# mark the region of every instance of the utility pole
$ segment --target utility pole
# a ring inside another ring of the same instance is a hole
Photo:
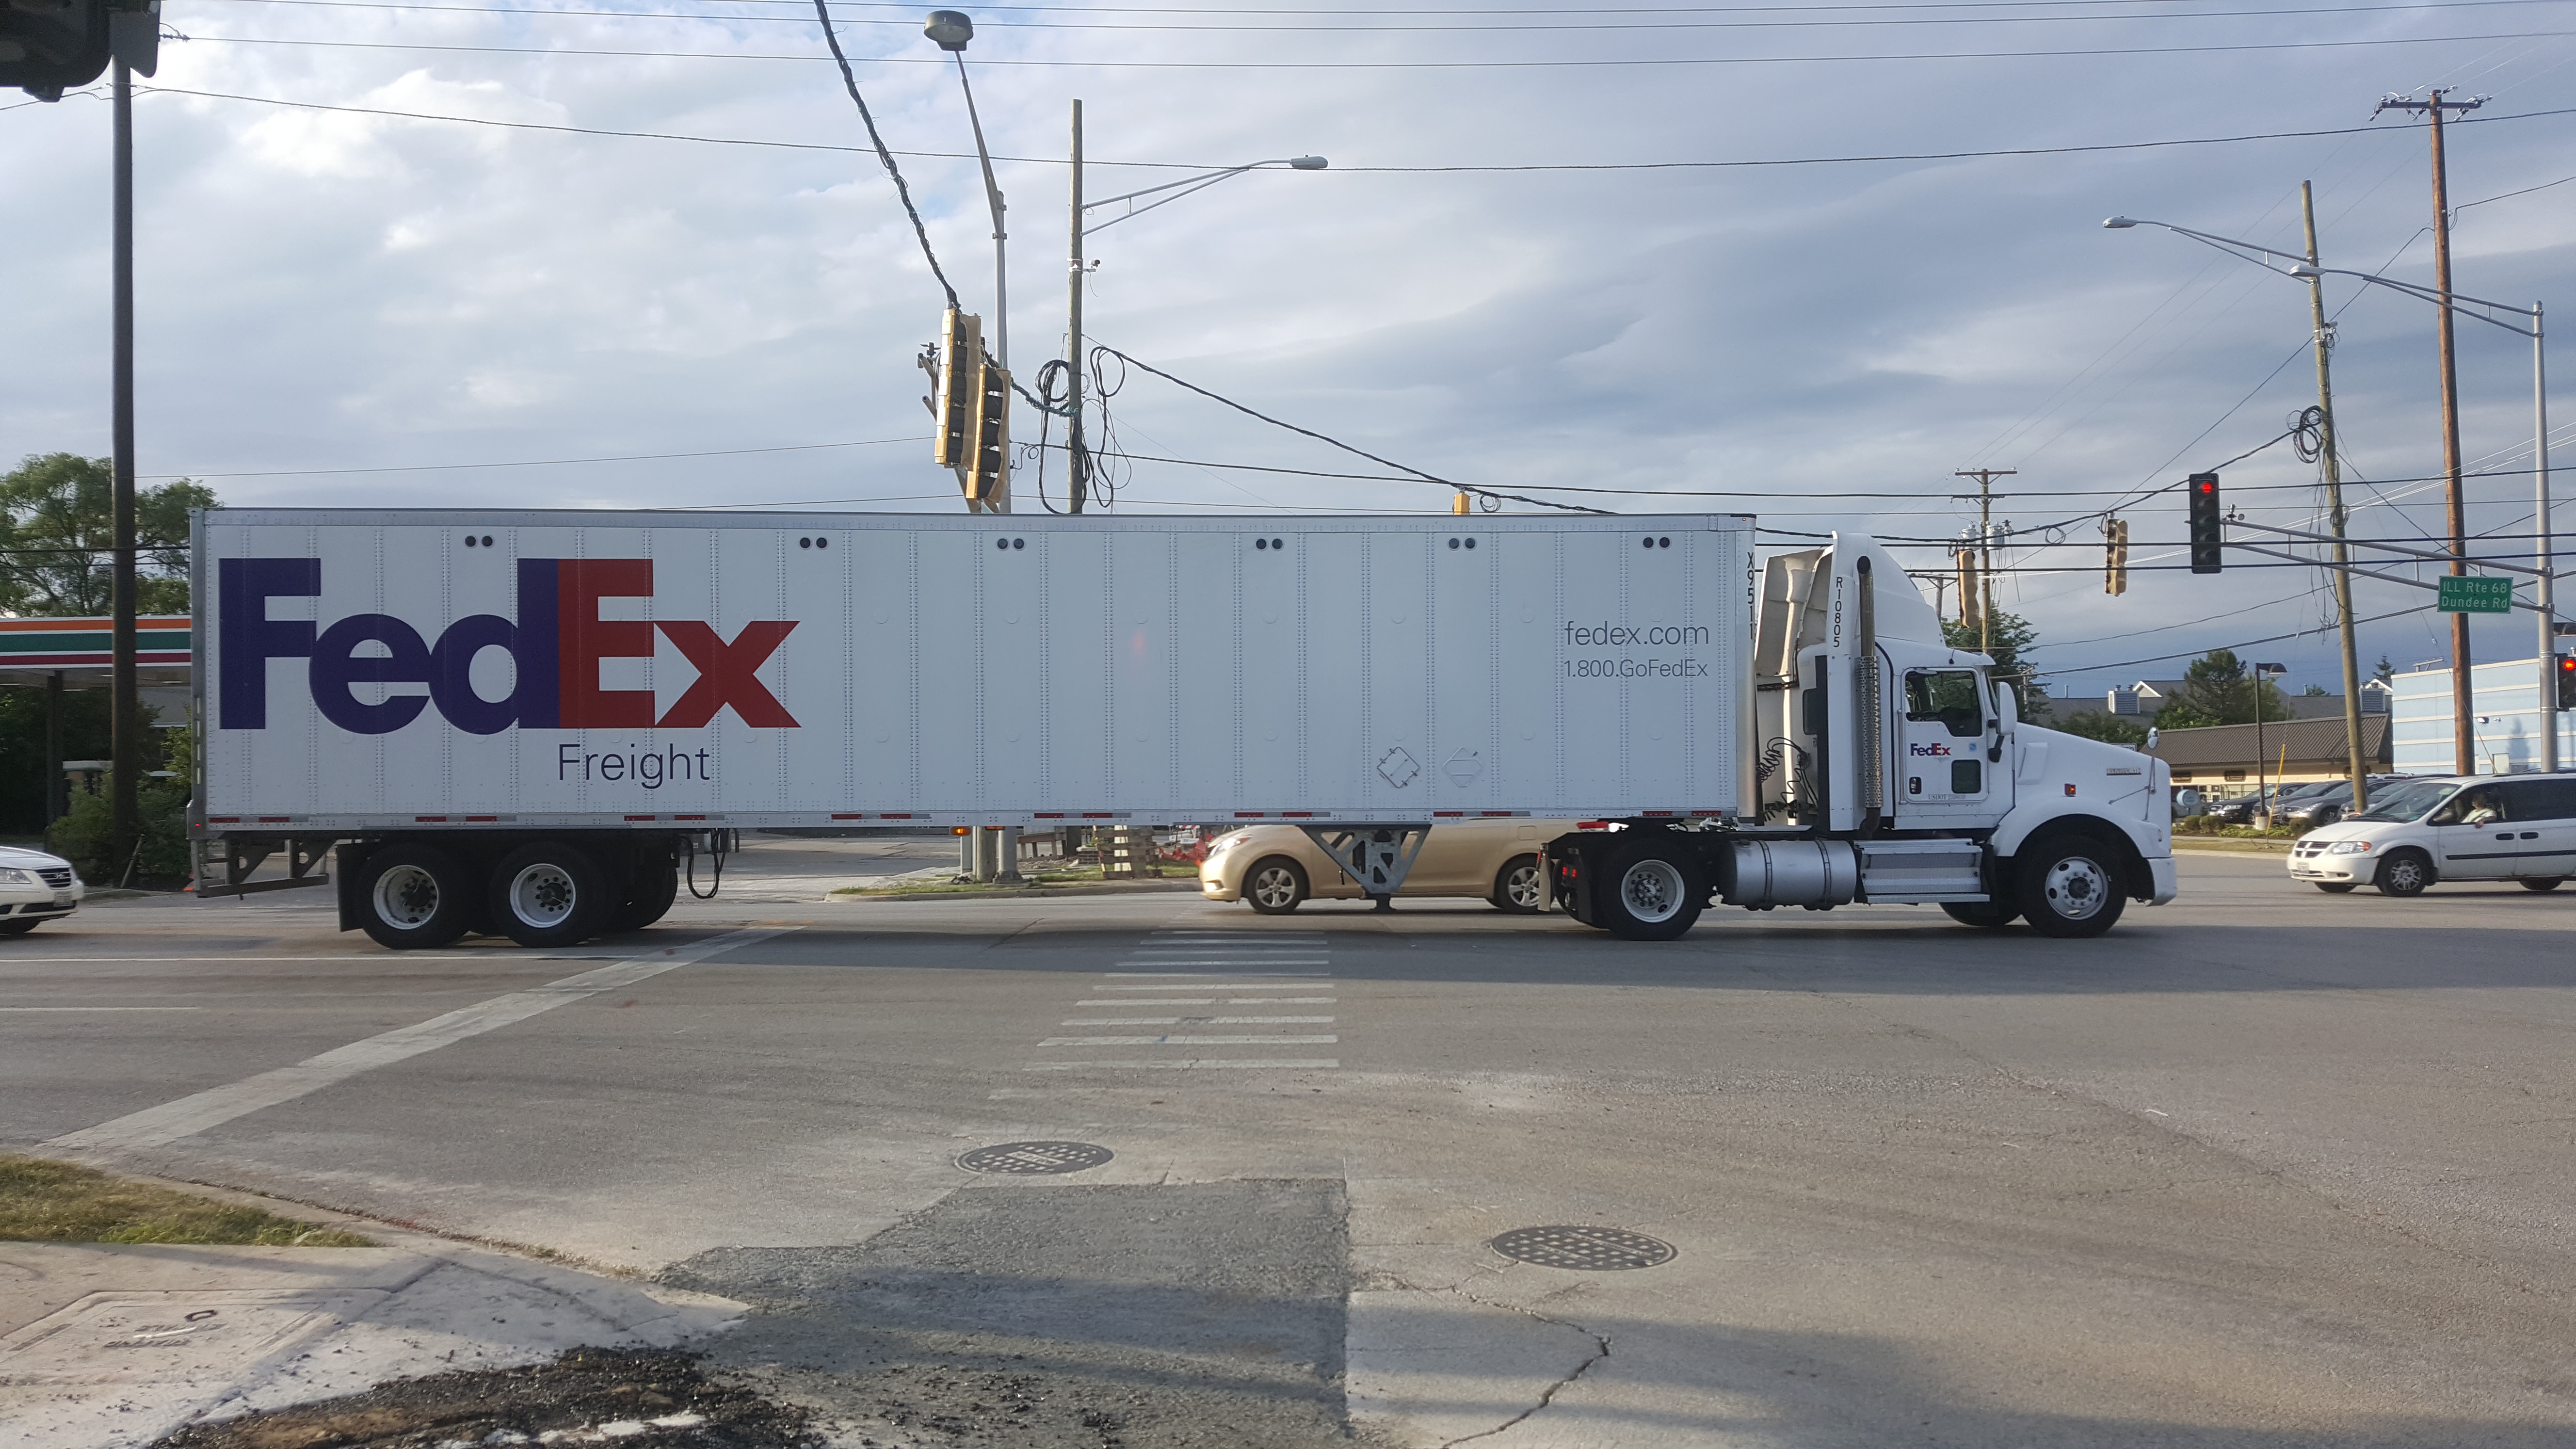
[[[118,876],[105,884],[121,884],[135,859],[140,831],[138,797],[142,736],[136,655],[136,472],[134,406],[133,204],[131,70],[123,55],[113,65],[112,178],[112,445],[113,460],[112,589],[111,821],[109,866]]]
[[[1068,431],[1067,442],[1069,512],[1082,513],[1088,492],[1089,470],[1083,435],[1082,387],[1083,379],[1083,291],[1085,279],[1083,175],[1084,171],[1083,101],[1074,99],[1071,111],[1071,187],[1069,233],[1067,384]]]
[[[1980,613],[1980,651],[1991,657],[1994,607],[1991,511],[1991,483],[1995,478],[2015,476],[2017,470],[1972,469],[1955,471],[1954,476],[1976,478],[1980,484],[1978,499],[1980,511],[1979,538],[1979,584],[1982,590]]]
[[[2334,336],[2323,307],[2323,276],[2321,272],[2310,274],[2312,326],[2320,415],[2319,451],[2328,503],[2329,530],[2334,540],[2332,582],[2338,613],[2349,775],[2354,793],[2350,813],[2357,816],[2368,808],[2367,758],[2361,734],[2359,680],[2346,529],[2346,511],[2341,497],[2329,360]],[[2302,200],[2306,258],[2311,269],[2321,265],[2310,181],[2302,181]]]
[[[2444,129],[2444,110],[2469,111],[2483,105],[2483,97],[2462,101],[2444,100],[2445,91],[2434,89],[2425,102],[2387,98],[2376,108],[2426,113],[2430,123],[2439,360],[2444,440],[2447,516],[2451,537],[2450,575],[2463,577],[2467,571],[2462,452],[2459,433]],[[2455,754],[2455,773],[2473,775],[2476,765],[2472,721],[2470,632],[2467,613],[2456,612],[2451,615]]]

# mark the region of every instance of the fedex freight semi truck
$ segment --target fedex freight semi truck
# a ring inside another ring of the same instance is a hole
[[[1314,518],[1052,517],[236,509],[200,513],[194,527],[199,760],[194,816],[202,894],[336,878],[342,923],[392,947],[441,945],[474,930],[544,947],[649,924],[746,829],[810,826],[1133,826],[1281,821],[1302,826],[1382,905],[1440,822],[1495,815],[1606,821],[1549,846],[1553,899],[1580,920],[1636,939],[1678,936],[1713,899],[1751,907],[1937,902],[1962,922],[2096,935],[2131,901],[2174,895],[2164,765],[2144,755],[2023,724],[1986,658],[1945,646],[1936,616],[1890,556],[1857,535],[1754,566],[1752,519],[1736,516]],[[282,853],[285,881],[251,878]]]

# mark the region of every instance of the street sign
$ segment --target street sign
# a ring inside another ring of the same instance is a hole
[[[2504,613],[2510,611],[2514,581],[2507,578],[2444,575],[2438,579],[2438,606],[2440,611],[2460,613]]]

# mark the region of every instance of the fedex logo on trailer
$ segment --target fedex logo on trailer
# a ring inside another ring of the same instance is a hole
[[[703,620],[602,620],[601,599],[653,595],[653,565],[650,559],[522,559],[517,562],[517,619],[480,613],[455,620],[431,643],[404,620],[385,614],[356,614],[322,627],[315,621],[268,618],[270,599],[320,596],[323,566],[318,558],[225,558],[218,560],[218,728],[256,730],[267,726],[269,660],[306,658],[311,698],[326,720],[355,734],[382,734],[402,729],[433,704],[448,724],[485,736],[509,729],[704,728],[726,707],[751,727],[798,728],[798,723],[755,675],[798,621],[752,621],[728,642]],[[653,656],[657,630],[699,670],[697,680],[656,719],[652,690],[607,690],[598,685],[601,659]],[[476,656],[494,647],[509,652],[516,680],[508,696],[489,700],[476,693],[469,674]],[[426,684],[428,693],[363,702],[352,687],[361,684]]]

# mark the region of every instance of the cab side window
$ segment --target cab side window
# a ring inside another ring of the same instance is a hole
[[[1974,737],[1982,733],[1983,723],[1979,703],[1978,675],[1972,670],[1912,671],[1906,677],[1907,719],[1915,723],[1941,723],[1952,737]]]
[[[2462,791],[2444,806],[2432,819],[2434,824],[2456,824],[2475,821],[2480,823],[2511,818],[2507,813],[2503,787],[2490,785],[2477,787]]]

